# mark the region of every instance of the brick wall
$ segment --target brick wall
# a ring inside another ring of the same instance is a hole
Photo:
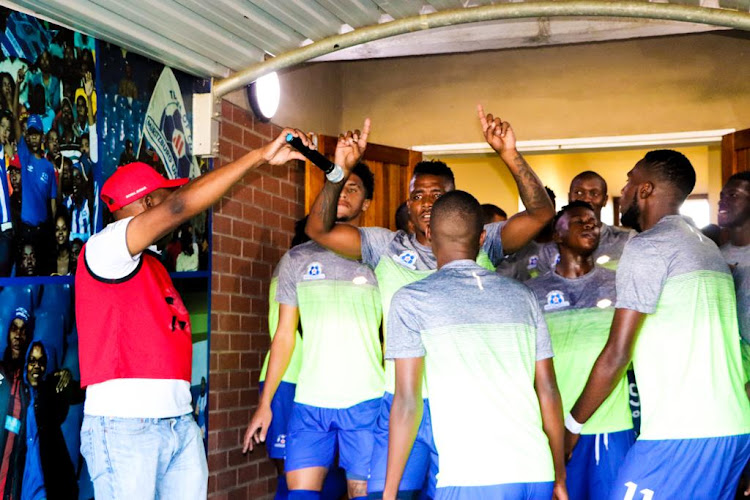
[[[269,340],[267,328],[268,286],[273,268],[290,244],[294,222],[303,215],[304,189],[304,168],[296,163],[276,167],[264,166],[250,173],[213,210],[213,260],[210,352],[208,465],[209,469],[209,499],[257,499],[270,497],[275,488],[275,470],[262,447],[246,457],[241,454],[240,443],[250,416],[258,401],[258,378]],[[220,155],[214,166],[221,166],[268,142],[281,131],[279,127],[254,120],[252,113],[224,100],[222,104],[222,121],[220,129]]]

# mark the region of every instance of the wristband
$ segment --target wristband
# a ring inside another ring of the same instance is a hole
[[[333,183],[337,183],[342,181],[344,177],[344,172],[342,168],[334,163],[334,168],[330,172],[326,174],[326,178]]]
[[[584,425],[576,421],[570,412],[566,416],[564,422],[565,426],[567,430],[574,434],[580,434]]]

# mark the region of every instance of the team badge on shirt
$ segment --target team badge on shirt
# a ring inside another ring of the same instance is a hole
[[[532,270],[530,269],[535,269],[538,267],[538,263],[539,259],[538,255],[533,255],[528,259],[527,269]]]
[[[416,267],[415,264],[417,257],[416,253],[410,250],[406,250],[402,252],[397,256],[395,254],[393,257],[396,262],[409,268],[415,271]]]
[[[569,306],[571,304],[566,300],[562,291],[557,290],[553,290],[548,292],[546,296],[546,303],[544,307],[544,311],[557,309]]]
[[[325,274],[323,273],[322,264],[318,262],[313,262],[308,266],[303,278],[305,280],[310,280],[325,279]]]

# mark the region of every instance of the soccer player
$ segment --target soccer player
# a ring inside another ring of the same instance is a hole
[[[480,205],[474,197],[464,191],[451,191],[435,202],[428,231],[439,270],[426,278],[405,286],[394,295],[388,320],[389,341],[385,356],[396,361],[396,387],[390,417],[388,465],[384,499],[396,499],[402,474],[421,418],[423,377],[429,387],[433,435],[441,464],[435,499],[550,499],[567,499],[563,450],[564,432],[561,401],[555,380],[550,339],[542,313],[533,294],[519,283],[482,268],[475,261],[485,236]]]
[[[280,261],[276,299],[279,303],[279,322],[271,348],[271,355],[261,400],[245,434],[243,451],[253,448],[253,442],[264,441],[273,418],[271,404],[282,375],[287,369],[296,344],[295,331],[299,318],[304,335],[304,346],[291,415],[288,423],[285,466],[290,499],[319,498],[325,476],[333,464],[337,447],[341,467],[347,471],[349,498],[363,498],[366,494],[366,484],[373,443],[373,430],[380,405],[384,380],[379,332],[381,317],[380,298],[374,273],[369,267],[357,261],[344,258],[311,241],[292,248]],[[338,198],[337,219],[340,225],[356,227],[372,199],[375,182],[367,165],[357,163]],[[341,158],[337,147],[337,161]]]
[[[589,203],[594,209],[597,219],[601,224],[601,233],[599,246],[594,255],[595,263],[611,269],[616,269],[625,244],[635,233],[634,231],[618,227],[614,227],[601,222],[601,212],[608,200],[607,182],[597,173],[592,171],[584,171],[575,176],[571,182],[568,195],[569,202],[582,201]],[[556,265],[559,259],[559,253],[554,243],[549,243],[540,250],[537,269],[540,275],[545,273]]]
[[[302,340],[299,331],[295,331],[295,346],[287,368],[284,373],[271,403],[273,418],[269,426],[265,440],[269,457],[277,468],[277,488],[274,500],[286,500],[288,496],[288,487],[284,467],[284,460],[286,456],[286,444],[288,432],[288,423],[291,415],[302,358]],[[276,299],[278,284],[278,277],[281,265],[275,267],[269,287],[269,304],[268,321],[269,331],[272,341],[279,325],[279,314],[280,306]],[[340,469],[329,472],[323,485],[322,498],[328,498],[327,493],[339,498],[346,489],[346,479],[344,471]],[[295,222],[294,234],[290,249],[309,240],[304,230],[307,218],[305,217]],[[269,348],[260,375],[259,387],[261,396],[262,394],[271,353]],[[284,310],[288,313],[295,308],[287,305]],[[287,319],[286,324],[291,326]]]
[[[552,241],[553,227],[553,221],[551,220],[530,242],[521,249],[510,255],[506,255],[503,259],[497,266],[497,272],[502,276],[508,277],[523,282],[535,277],[539,275],[538,267],[540,251],[550,245],[555,245]],[[547,193],[553,205],[555,204],[556,196],[554,192],[549,188],[545,187]]]
[[[734,276],[740,334],[742,338],[741,346],[746,381],[750,379],[750,172],[745,171],[731,176],[721,191],[718,220],[720,226],[729,230],[729,241],[721,247],[721,252],[731,268]]]
[[[622,191],[622,223],[641,232],[627,243],[618,267],[616,308],[608,341],[594,365],[582,393],[566,418],[566,451],[573,450],[582,429],[617,385],[629,363],[633,359],[642,405],[641,434],[628,453],[609,498],[732,498],[741,472],[750,457],[750,408],[745,394],[732,277],[720,251],[690,220],[679,215],[679,209],[695,185],[695,172],[689,160],[682,154],[671,150],[650,151],[628,174],[628,180]]]
[[[288,366],[280,381],[271,403],[273,418],[268,428],[265,440],[268,455],[276,467],[278,480],[277,489],[275,499],[282,500],[288,498],[288,488],[284,468],[284,461],[286,454],[286,447],[288,423],[291,413],[302,357],[302,341],[296,325],[291,325],[288,317],[281,324],[290,327],[294,326],[295,344]],[[281,266],[280,262],[274,269],[269,287],[269,300],[268,323],[269,331],[272,342],[280,322],[280,305],[276,300],[276,296],[278,284],[278,276]],[[259,387],[262,398],[271,353],[270,349],[265,358],[260,375]],[[292,248],[301,243],[296,241],[301,229],[298,220],[295,226],[295,237],[292,242]],[[286,313],[295,312],[293,307],[289,306],[284,308]]]
[[[615,294],[615,271],[595,265],[593,255],[599,242],[600,227],[593,208],[587,202],[575,201],[562,208],[554,220],[554,241],[558,245],[561,259],[555,270],[526,282],[535,294],[542,310],[549,330],[555,355],[555,371],[565,412],[569,411],[585,384],[594,362],[606,343],[614,314]],[[567,466],[567,485],[570,498],[574,500],[606,499],[626,454],[635,439],[630,411],[627,379],[623,375],[617,383],[612,393],[582,429],[581,438]]]
[[[487,203],[482,205],[483,217],[484,225],[489,224],[495,222],[500,222],[508,220],[507,214],[504,210],[497,206],[496,205]]]
[[[336,200],[345,183],[327,182],[315,201],[308,219],[307,232],[318,243],[348,258],[359,259],[373,268],[377,277],[385,318],[389,309],[393,295],[401,286],[423,278],[435,270],[437,266],[427,231],[434,202],[447,192],[455,189],[453,173],[444,163],[437,161],[425,161],[416,165],[410,184],[410,192],[407,204],[414,232],[410,234],[401,231],[393,232],[383,228],[357,228],[335,223]],[[509,123],[488,114],[479,105],[478,110],[479,118],[485,138],[504,161],[513,175],[527,211],[517,214],[507,221],[488,225],[486,238],[479,260],[489,267],[501,259],[504,251],[513,252],[526,245],[554,215],[554,208],[537,176],[516,148],[515,134]],[[402,495],[415,494],[424,487],[429,466],[431,483],[427,489],[433,491],[437,460],[432,440],[429,407],[425,400],[425,410],[419,433],[401,483]],[[395,382],[393,361],[385,361],[386,379],[385,392],[376,430],[376,439],[367,492],[375,497],[382,492],[385,482],[389,414]],[[342,138],[356,155],[364,151],[370,123],[366,122],[363,132]],[[385,338],[386,348],[388,344],[386,327]],[[422,395],[427,398],[426,389]]]

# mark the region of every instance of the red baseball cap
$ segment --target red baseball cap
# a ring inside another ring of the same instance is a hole
[[[177,188],[189,182],[189,178],[167,179],[158,173],[150,166],[142,162],[133,162],[117,169],[113,175],[109,177],[102,187],[101,198],[112,213],[129,204],[140,199],[158,189],[165,188]]]

